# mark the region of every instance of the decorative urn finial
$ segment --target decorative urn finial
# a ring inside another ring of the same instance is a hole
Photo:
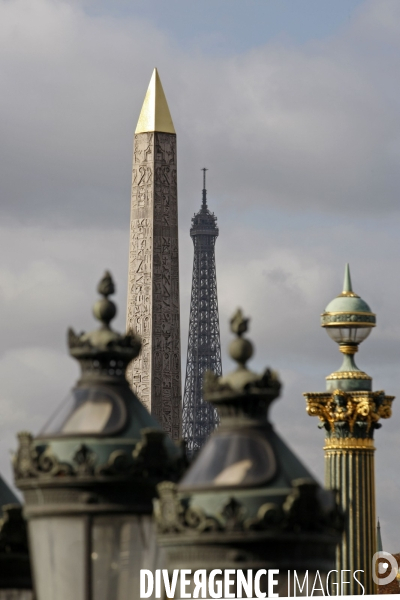
[[[249,319],[244,317],[241,309],[239,308],[230,320],[231,331],[238,336],[229,344],[229,353],[231,358],[237,362],[240,368],[245,369],[245,364],[253,356],[253,346],[250,341],[242,337],[245,332],[247,332]]]
[[[76,334],[71,327],[68,331],[68,342],[71,355],[80,362],[82,373],[82,380],[92,379],[100,377],[104,380],[112,380],[116,378],[128,385],[125,376],[126,368],[131,361],[137,357],[141,349],[141,339],[139,335],[131,331],[122,335],[116,332],[110,327],[110,323],[117,313],[116,305],[107,297],[115,292],[115,286],[111,275],[107,270],[98,285],[97,290],[103,297],[95,302],[93,309],[93,315],[102,324],[99,328],[88,333]]]
[[[230,320],[230,329],[237,337],[230,342],[229,349],[230,356],[238,365],[235,370],[222,377],[218,377],[212,372],[206,372],[204,379],[204,398],[213,404],[223,421],[226,416],[235,413],[247,414],[263,420],[268,419],[268,410],[270,403],[280,395],[281,383],[276,372],[268,368],[261,374],[251,371],[246,364],[253,354],[253,344],[243,336],[247,332],[249,319],[244,317],[242,312],[239,308]]]
[[[102,323],[105,328],[108,328],[110,322],[115,316],[117,312],[116,306],[112,301],[108,299],[108,296],[115,293],[115,286],[111,275],[109,271],[106,271],[103,277],[100,281],[97,287],[98,293],[102,295],[103,299],[98,300],[93,307],[93,315]]]

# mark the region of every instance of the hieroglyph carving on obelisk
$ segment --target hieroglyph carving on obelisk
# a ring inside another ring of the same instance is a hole
[[[132,328],[142,336],[142,352],[130,366],[128,376],[134,391],[152,415],[156,417],[166,432],[174,439],[179,439],[181,432],[181,383],[180,338],[179,277],[177,196],[176,134],[158,73],[155,68],[150,82],[135,132],[132,179],[127,324],[127,329]]]

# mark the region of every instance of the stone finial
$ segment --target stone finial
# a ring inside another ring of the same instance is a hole
[[[98,370],[105,371],[108,375],[124,377],[125,369],[128,363],[139,354],[141,347],[141,338],[134,331],[129,331],[125,334],[119,334],[110,327],[110,323],[117,313],[116,305],[107,297],[115,292],[115,286],[110,271],[105,271],[104,275],[97,286],[97,290],[103,297],[95,302],[93,309],[93,315],[102,324],[99,328],[88,333],[76,334],[72,328],[68,329],[68,343],[72,357],[82,360],[81,366],[83,371],[99,374]],[[121,368],[115,369],[115,364]]]
[[[109,328],[109,324],[115,316],[117,312],[116,306],[112,301],[108,299],[108,296],[115,293],[115,286],[111,275],[109,271],[105,271],[104,275],[97,287],[97,292],[104,297],[96,302],[93,307],[93,315],[102,323],[105,328]]]
[[[247,332],[248,328],[248,323],[250,319],[244,317],[241,309],[239,307],[235,313],[230,320],[231,331],[241,337],[243,333]]]
[[[253,354],[253,344],[242,335],[247,331],[249,319],[244,317],[242,310],[238,309],[230,320],[231,331],[236,334],[236,338],[229,344],[229,353],[231,357],[238,365],[236,369],[224,376],[218,377],[210,371],[206,372],[204,378],[204,397],[216,407],[221,417],[227,412],[222,405],[228,405],[234,403],[238,410],[240,404],[244,412],[265,418],[269,404],[280,395],[281,384],[277,372],[267,368],[262,374],[251,371],[246,364]]]
[[[241,309],[239,308],[230,320],[230,326],[231,330],[237,337],[229,344],[229,351],[230,357],[238,363],[238,368],[245,369],[246,362],[250,359],[253,354],[253,346],[250,341],[242,337],[245,332],[247,332],[249,319],[244,317]]]

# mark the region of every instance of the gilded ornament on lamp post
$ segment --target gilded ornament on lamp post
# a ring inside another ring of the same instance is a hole
[[[321,318],[321,325],[339,345],[339,349],[344,355],[342,366],[326,378],[327,391],[319,393],[305,393],[308,415],[318,416],[325,431],[325,474],[327,487],[339,490],[342,510],[347,514],[346,527],[337,555],[337,570],[362,570],[364,574],[359,573],[366,594],[376,593],[372,577],[372,558],[376,550],[374,456],[374,431],[382,426],[379,421],[390,417],[393,396],[387,396],[384,391],[372,391],[372,378],[356,366],[354,356],[360,343],[367,338],[376,323],[376,317],[367,304],[352,289],[349,266],[346,264],[343,292],[328,305]],[[359,594],[363,591],[353,578],[345,594]]]

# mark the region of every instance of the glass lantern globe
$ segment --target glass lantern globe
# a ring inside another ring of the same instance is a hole
[[[371,310],[367,303],[356,294],[352,288],[349,264],[346,264],[343,288],[342,293],[330,302],[321,316],[321,326],[326,329],[327,333],[334,341],[340,345],[355,346],[353,354],[357,350],[357,346],[367,338],[376,323],[376,316]]]
[[[357,326],[340,325],[336,326],[325,327],[330,338],[334,341],[339,344],[353,344],[357,346],[362,342],[370,335],[371,331],[371,326]]]

